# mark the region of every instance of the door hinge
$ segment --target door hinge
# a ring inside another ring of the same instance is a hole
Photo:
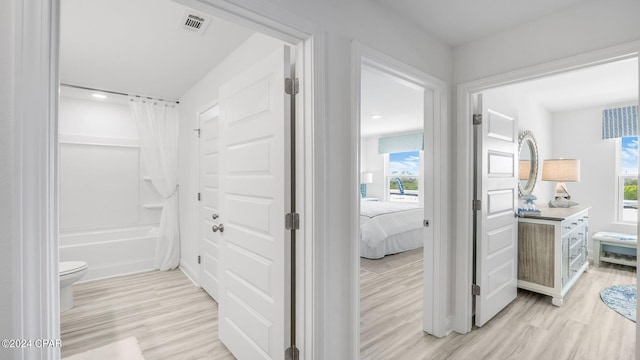
[[[293,95],[291,94],[295,95],[298,94],[299,90],[299,79],[297,78],[293,79],[289,78],[285,78],[285,90],[286,94]]]
[[[479,296],[480,294],[480,286],[476,284],[473,284],[472,287],[472,295],[475,296]]]
[[[472,210],[475,211],[480,211],[481,209],[481,200],[473,200],[472,203]]]
[[[482,114],[473,114],[473,119],[472,117],[473,125],[478,125],[482,124]]]
[[[200,264],[201,262],[201,258],[200,254],[197,258],[197,263]]]
[[[193,129],[194,132],[197,132],[198,138],[202,137],[201,136],[201,129],[199,128]]]
[[[299,360],[299,351],[295,345],[293,345],[286,349],[285,354],[285,360]]]
[[[200,201],[201,201],[201,194],[199,191],[197,194],[197,200]]]
[[[299,214],[297,213],[288,213],[286,214],[285,215],[285,226],[286,230],[299,230]]]

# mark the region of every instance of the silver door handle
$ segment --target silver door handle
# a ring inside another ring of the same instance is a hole
[[[217,232],[220,231],[221,233],[224,232],[224,228],[223,224],[219,224],[221,225],[214,225],[212,226],[212,230],[213,232]]]
[[[213,212],[212,217],[214,220],[218,218],[220,216],[218,214],[214,213]]]

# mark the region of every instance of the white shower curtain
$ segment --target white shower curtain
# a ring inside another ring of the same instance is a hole
[[[165,199],[160,221],[154,264],[155,268],[163,271],[173,269],[179,266],[180,252],[178,199],[178,108],[177,104],[160,100],[136,97],[130,97],[130,108],[137,125],[142,156],[152,183],[161,196]]]

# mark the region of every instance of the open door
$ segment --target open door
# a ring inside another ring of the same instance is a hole
[[[482,94],[478,94],[474,102],[475,166],[475,199],[474,203],[475,217],[474,247],[475,257],[474,289],[475,301],[475,326],[482,326],[517,297],[517,223],[516,214],[518,197],[517,178],[517,126],[516,119],[498,111],[499,104],[483,104]]]
[[[200,202],[200,264],[200,283],[202,287],[214,300],[218,301],[218,274],[219,234],[211,231],[212,227],[217,221],[219,213],[219,169],[218,136],[219,111],[217,105],[201,113],[199,117],[199,129],[197,129],[199,138],[200,172],[200,188],[199,192]]]
[[[290,95],[285,95],[285,78],[291,74],[289,48],[284,45],[220,87],[219,147],[220,165],[220,214],[212,230],[220,234],[219,262],[219,337],[237,359],[243,360],[264,359],[284,359],[290,328],[290,300],[289,261],[290,231],[285,229],[285,214],[290,205],[291,193],[290,168]]]

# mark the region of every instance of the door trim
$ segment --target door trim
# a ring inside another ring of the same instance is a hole
[[[13,179],[16,189],[11,210],[14,219],[13,248],[13,282],[19,290],[12,295],[14,320],[12,333],[23,338],[60,339],[58,255],[57,168],[57,126],[60,0],[45,2],[37,0],[25,0],[15,10],[16,47],[15,61],[16,67],[15,90],[14,167],[16,171]],[[326,251],[312,239],[322,237],[328,211],[321,195],[325,187],[321,181],[312,182],[314,174],[325,174],[326,154],[315,149],[326,142],[326,125],[324,121],[325,67],[322,60],[326,57],[325,34],[306,20],[277,6],[254,0],[173,0],[177,2],[238,23],[296,45],[302,55],[303,63],[298,65],[306,79],[301,88],[300,110],[304,115],[299,118],[300,130],[305,139],[299,142],[304,150],[303,166],[297,170],[305,176],[299,179],[299,207],[304,210],[300,234],[299,251],[305,257],[299,262],[300,276],[305,282],[299,293],[299,299],[298,336],[302,359],[322,358],[323,352],[330,352],[330,345],[322,341],[324,324],[330,323],[331,315],[324,305],[322,274],[330,265]],[[19,348],[20,357],[39,357],[56,360],[60,358],[60,348]]]
[[[427,214],[425,209],[425,217],[430,217],[433,230],[433,245],[430,259],[425,259],[425,263],[431,263],[431,267],[425,267],[423,293],[424,309],[431,309],[423,312],[423,330],[440,338],[446,335],[449,327],[447,323],[447,280],[449,276],[447,234],[448,213],[449,209],[446,198],[441,195],[448,193],[446,162],[446,147],[442,140],[447,138],[447,87],[445,82],[411,67],[387,55],[354,41],[352,45],[352,63],[351,100],[352,106],[351,151],[351,167],[350,179],[351,189],[359,189],[360,179],[360,102],[361,98],[360,89],[362,64],[371,67],[419,86],[431,92],[432,96],[425,94],[425,101],[425,114],[429,110],[427,104],[433,104],[431,116],[433,123],[424,128],[425,133],[431,131],[433,135],[434,183],[433,214]],[[352,242],[352,263],[351,276],[354,287],[351,300],[353,309],[352,330],[356,335],[353,359],[360,357],[360,242],[356,240]],[[359,217],[360,201],[360,191],[351,191],[352,210],[351,227],[352,239],[360,239],[360,221]]]
[[[463,334],[472,330],[472,296],[471,292],[472,278],[472,230],[473,212],[471,208],[471,202],[473,198],[473,145],[472,141],[473,127],[471,123],[472,109],[471,104],[472,96],[483,91],[502,86],[546,77],[593,66],[604,64],[638,56],[640,52],[640,40],[620,45],[578,55],[551,62],[459,84],[457,88],[457,114],[456,124],[457,132],[456,181],[456,204],[457,214],[456,235],[454,247],[456,272],[455,276],[454,301],[454,315],[453,330]]]

